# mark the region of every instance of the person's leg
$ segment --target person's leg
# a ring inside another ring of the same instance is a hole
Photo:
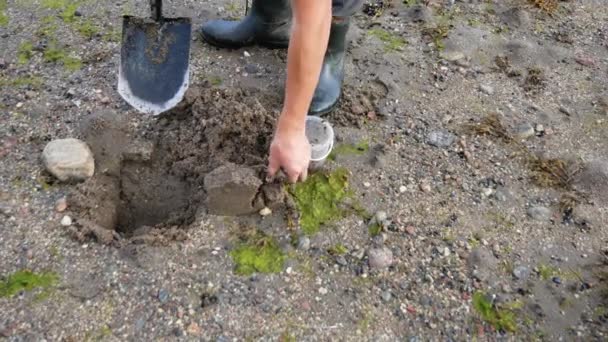
[[[216,20],[206,23],[200,30],[202,37],[208,42],[213,45],[221,47],[236,48],[251,45],[255,43],[275,48],[283,48],[288,46],[289,40],[291,21],[291,13],[290,0],[253,0],[251,7],[246,17],[239,21]]]
[[[335,108],[341,95],[341,91],[344,74],[344,61],[347,44],[346,39],[346,35],[348,31],[350,22],[350,17],[361,7],[363,0],[333,0],[332,16],[333,16],[329,41],[320,77],[309,111],[310,115],[322,115],[327,113]]]

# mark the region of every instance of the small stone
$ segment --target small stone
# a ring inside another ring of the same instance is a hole
[[[516,139],[522,140],[527,139],[535,135],[535,130],[533,126],[531,124],[527,123],[522,123],[524,124],[517,125],[514,130],[513,134]]]
[[[488,85],[481,85],[479,88],[481,92],[482,92],[488,95],[493,95],[495,91],[494,88]]]
[[[271,215],[272,214],[272,210],[267,207],[266,207],[261,210],[260,210],[259,214],[264,217],[267,216]]]
[[[109,104],[111,101],[109,97],[102,97],[104,98],[100,98],[102,99],[100,100],[102,104]]]
[[[367,182],[365,182],[364,181],[363,186],[367,188],[371,187],[371,183]]]
[[[197,323],[193,322],[188,326],[187,331],[187,333],[191,335],[198,336],[201,334],[201,330]]]
[[[393,254],[391,250],[387,248],[376,248],[368,251],[368,260],[370,268],[382,269],[390,266],[393,262]]]
[[[340,265],[343,266],[347,266],[348,264],[346,258],[343,256],[339,256],[336,258],[336,262]]]
[[[318,294],[325,295],[328,293],[328,289],[327,289],[323,287],[322,287],[320,288],[319,288],[318,292],[320,293]]]
[[[519,280],[525,280],[530,276],[531,272],[529,268],[525,266],[518,266],[514,268],[512,273],[515,278]]]
[[[494,189],[490,188],[483,188],[481,191],[481,195],[486,198],[491,196],[494,192]]]
[[[558,285],[562,283],[562,281],[560,277],[553,277],[552,280],[555,284],[559,284]]]
[[[392,299],[392,295],[390,291],[387,290],[382,292],[381,297],[384,302],[388,302]]]
[[[158,298],[160,302],[164,304],[165,303],[169,300],[169,293],[168,291],[164,289],[160,289],[158,292]]]
[[[445,247],[443,251],[443,256],[446,257],[450,256],[451,255],[451,251],[450,251],[449,247]]]
[[[551,219],[552,215],[552,211],[548,208],[541,206],[534,206],[536,207],[532,207],[527,210],[527,215],[531,218],[537,221],[548,221]]]
[[[71,226],[72,225],[72,221],[71,217],[66,215],[61,220],[61,225],[65,227]]]
[[[377,211],[375,215],[375,219],[377,223],[381,223],[387,220],[388,216],[386,212],[384,211]]]
[[[561,105],[559,109],[562,113],[568,116],[572,116],[573,114],[573,112],[568,108],[562,105]]]
[[[93,155],[89,147],[83,142],[77,139],[62,139],[52,141],[46,145],[42,154],[42,160],[47,170],[53,175],[61,181],[83,181],[93,176],[95,168]]]
[[[251,57],[251,55],[248,51],[244,51],[244,57],[249,58],[247,57]]]
[[[445,60],[450,62],[454,62],[461,59],[464,59],[465,57],[464,53],[460,51],[454,50],[444,50],[440,52],[440,57]]]
[[[61,197],[63,198],[58,199],[55,204],[55,210],[60,213],[65,211],[67,208],[67,200],[65,197]]]
[[[452,145],[456,139],[455,135],[447,131],[432,131],[427,137],[427,143],[432,146],[445,148]]]
[[[429,193],[433,190],[432,189],[430,184],[426,182],[422,182],[419,186],[421,191],[423,191],[425,193]]]
[[[537,124],[535,128],[536,132],[539,132],[540,133],[545,131],[545,129],[543,125],[541,124]]]
[[[310,240],[308,237],[302,236],[304,237],[300,237],[298,243],[298,249],[301,250],[306,251],[310,249]]]
[[[410,235],[414,235],[416,231],[415,227],[410,225],[405,227],[405,232]]]
[[[399,192],[401,193],[405,193],[407,191],[407,187],[402,185],[402,186],[399,187]]]

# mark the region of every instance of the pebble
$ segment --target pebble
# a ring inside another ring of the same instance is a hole
[[[377,211],[375,215],[376,222],[381,223],[387,220],[388,216],[386,212],[384,211]]]
[[[259,213],[262,217],[268,216],[272,214],[272,210],[270,208],[266,207],[262,209],[261,209]]]
[[[7,216],[10,216],[12,212],[12,207],[7,203],[0,202],[0,214]]]
[[[393,262],[393,254],[391,250],[387,248],[375,248],[368,251],[368,260],[370,268],[382,269],[390,266]]]
[[[305,236],[301,237],[300,236],[298,243],[298,249],[301,250],[306,251],[310,249],[310,245],[311,243],[309,238]]]
[[[544,132],[545,130],[544,126],[541,124],[537,124],[535,128],[536,132]]]
[[[455,135],[447,131],[434,131],[429,133],[427,137],[427,143],[432,146],[439,147],[449,147],[454,143],[456,139]]]
[[[443,256],[446,257],[450,256],[451,255],[451,251],[450,251],[449,247],[445,247],[443,251]]]
[[[428,193],[432,191],[430,184],[426,182],[422,182],[419,186],[421,191],[425,192],[423,193]]]
[[[549,208],[541,206],[534,206],[536,207],[532,207],[527,210],[527,215],[531,218],[537,221],[548,221],[550,220],[552,216],[552,212]]]
[[[61,220],[61,225],[65,227],[71,226],[72,225],[72,221],[71,217],[66,215]]]
[[[201,331],[201,329],[197,323],[193,322],[188,326],[187,330],[188,334],[197,336],[200,335]]]
[[[479,88],[481,92],[482,92],[488,95],[493,95],[495,92],[494,88],[488,85],[481,85]]]
[[[320,288],[319,288],[318,292],[320,293],[318,294],[325,295],[328,293],[328,289],[327,289],[323,287],[322,287]]]
[[[168,301],[169,297],[169,293],[168,291],[164,289],[160,289],[158,292],[158,298],[160,302],[164,304],[165,303]]]
[[[521,140],[527,139],[531,137],[535,136],[535,130],[533,126],[531,124],[527,123],[523,123],[516,126],[514,130],[514,137]]]
[[[367,188],[371,187],[371,183],[367,182],[365,182],[364,181],[363,186]]]
[[[519,280],[524,280],[528,278],[530,276],[531,272],[529,268],[525,266],[518,266],[513,269],[513,276]]]
[[[55,204],[55,210],[60,213],[65,211],[67,208],[67,200],[65,197],[61,197],[63,198],[58,199]]]
[[[343,256],[339,256],[336,258],[336,262],[340,265],[343,266],[347,266],[348,264],[346,258]]]
[[[410,235],[414,235],[416,232],[416,231],[415,227],[410,225],[405,228],[405,232]]]
[[[555,284],[559,284],[558,285],[562,283],[561,278],[559,277],[553,277],[552,280]]]
[[[392,295],[390,291],[387,290],[382,292],[381,297],[383,301],[388,302],[392,299]]]
[[[76,139],[60,139],[49,142],[44,149],[42,156],[43,163],[49,172],[61,181],[80,181],[85,180],[93,176],[95,168],[93,155],[89,147],[83,141]]]
[[[248,51],[244,51],[244,57],[249,58],[247,57],[251,57],[251,55]]]
[[[402,186],[399,187],[399,192],[401,193],[405,193],[407,191],[407,187],[402,185]]]

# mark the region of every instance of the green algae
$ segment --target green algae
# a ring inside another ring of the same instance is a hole
[[[0,27],[5,27],[8,25],[9,21],[9,17],[6,11],[8,7],[7,4],[7,0],[0,0]]]
[[[328,253],[332,255],[337,255],[335,256],[341,255],[345,255],[348,251],[348,250],[344,245],[340,244],[336,244],[328,249]]]
[[[15,77],[10,79],[6,78],[0,77],[0,87],[10,86],[13,87],[23,87],[27,86],[29,87],[36,88],[40,87],[43,83],[42,78],[35,76],[27,76],[23,77]]]
[[[247,276],[257,272],[262,273],[278,273],[282,271],[286,257],[274,238],[267,236],[260,232],[256,232],[254,236],[250,237],[245,240],[238,243],[237,246],[230,254],[235,264],[235,273]]]
[[[478,291],[473,294],[472,302],[475,310],[484,321],[494,327],[495,329],[503,331],[513,332],[517,331],[516,315],[515,311],[521,309],[523,305],[521,302],[517,301],[503,305],[504,306],[499,307],[493,304],[485,293],[481,291]]]
[[[51,63],[59,63],[63,64],[64,68],[69,71],[74,71],[79,70],[82,66],[82,62],[79,58],[71,56],[69,52],[65,49],[61,47],[55,42],[51,42],[48,47],[44,50],[43,55],[44,61]]]
[[[22,65],[27,64],[32,57],[33,55],[33,45],[31,42],[27,41],[21,44],[18,51],[18,63]]]
[[[370,35],[375,37],[384,43],[384,51],[389,52],[401,51],[407,43],[407,41],[401,37],[382,29],[373,29],[369,31]]]
[[[346,199],[353,194],[349,191],[348,176],[348,170],[342,168],[330,173],[317,173],[310,175],[306,181],[297,184],[290,189],[290,193],[294,198],[300,214],[300,224],[304,233],[308,235],[312,235],[320,230],[321,225],[327,224],[344,217],[348,211],[342,205]]]
[[[49,272],[37,274],[28,270],[21,270],[7,276],[4,281],[0,283],[0,297],[11,297],[23,291],[30,291],[38,288],[47,289],[55,285],[59,279],[57,275],[54,273]]]

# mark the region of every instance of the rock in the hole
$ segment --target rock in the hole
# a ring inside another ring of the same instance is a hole
[[[388,267],[393,263],[393,254],[391,250],[387,248],[375,248],[368,251],[368,260],[370,268],[380,269]]]
[[[60,181],[83,181],[93,176],[95,168],[93,155],[87,144],[77,139],[69,138],[71,139],[61,139],[52,141],[46,145],[42,155],[42,159],[46,169]]]
[[[262,182],[257,176],[255,171],[249,168],[231,164],[227,164],[214,170],[207,175],[204,180],[204,184],[207,195],[207,201],[206,203],[209,213],[216,215],[231,216],[250,214],[261,210],[262,208],[253,205]]]

